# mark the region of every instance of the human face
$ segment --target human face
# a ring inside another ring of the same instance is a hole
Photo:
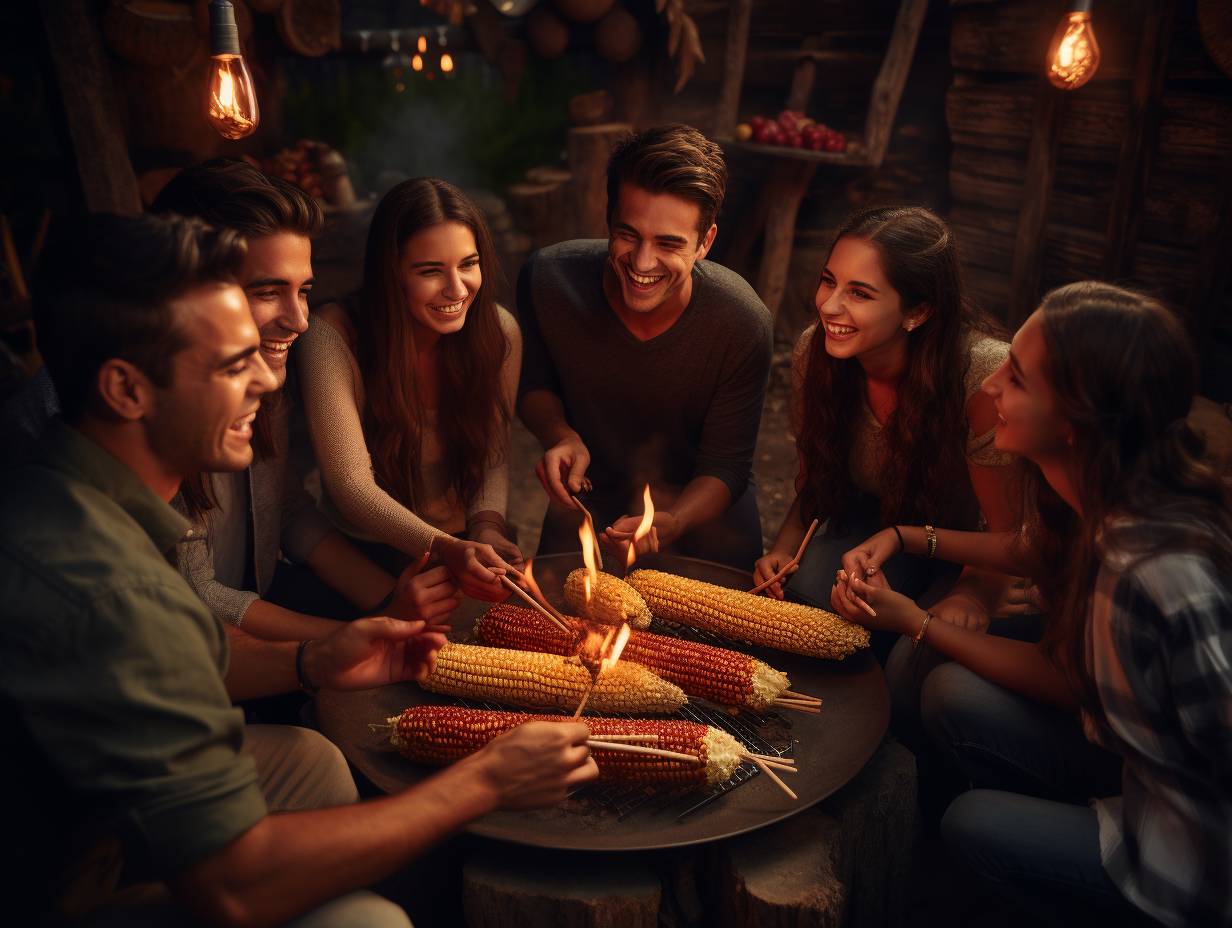
[[[624,309],[634,313],[650,313],[662,307],[672,306],[682,309],[691,297],[691,273],[695,263],[707,254],[717,230],[714,224],[699,240],[698,229],[700,210],[696,204],[671,194],[654,194],[629,182],[620,186],[610,225],[608,272],[618,284],[618,294]]]
[[[1023,325],[1014,336],[1007,361],[983,382],[983,390],[993,399],[998,416],[994,443],[998,449],[1020,455],[1039,463],[1066,453],[1072,431],[1057,409],[1055,396],[1045,375],[1046,348],[1041,313],[1038,309]]]
[[[459,222],[447,221],[422,230],[409,238],[401,248],[400,267],[404,295],[410,315],[419,330],[438,336],[454,333],[463,328],[469,310],[482,284],[480,261],[474,234],[469,227]]]
[[[180,475],[206,471],[234,471],[246,468],[252,459],[252,425],[262,395],[277,388],[278,382],[260,352],[260,337],[241,287],[227,284],[207,284],[190,290],[171,305],[188,345],[172,358],[170,385],[153,388],[154,402],[144,419],[151,448]]]
[[[279,389],[285,381],[289,351],[294,340],[308,328],[308,297],[314,283],[311,262],[311,242],[307,237],[288,232],[249,239],[247,255],[241,275],[242,284],[252,315],[260,334],[260,352],[276,380]]]
[[[905,313],[902,298],[885,276],[880,251],[864,239],[846,236],[836,242],[823,269],[815,298],[815,304],[825,336],[825,349],[834,358],[868,358],[887,349],[905,345],[906,334],[927,318],[927,307],[917,307]]]

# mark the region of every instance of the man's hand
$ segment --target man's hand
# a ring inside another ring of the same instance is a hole
[[[360,690],[408,680],[423,681],[434,669],[437,653],[446,642],[445,634],[426,630],[426,623],[383,617],[367,617],[350,622],[326,638],[309,643],[303,654],[306,682],[321,689]]]
[[[794,552],[784,552],[776,550],[771,550],[756,562],[754,572],[754,586],[759,586],[777,574],[782,567],[792,559]],[[797,563],[787,572],[786,576],[774,582],[763,591],[768,597],[778,600],[784,600],[783,583],[800,568]]]
[[[488,789],[492,791],[496,807],[502,809],[531,809],[556,805],[563,801],[571,789],[598,778],[598,769],[586,744],[590,733],[587,725],[571,722],[547,722],[537,721],[524,724],[495,738],[481,750],[454,765],[455,769],[474,769]]]
[[[490,602],[501,602],[507,597],[508,591],[500,579],[512,570],[511,565],[500,556],[492,545],[470,540],[463,540],[448,536],[437,536],[432,549],[438,554],[453,580],[462,593],[470,597]]]
[[[440,566],[424,571],[429,555],[426,551],[416,563],[407,566],[398,578],[392,600],[384,613],[395,618],[409,620],[422,620],[428,623],[431,631],[447,632],[450,616],[462,600],[447,568]]]
[[[658,552],[662,546],[671,544],[681,535],[680,523],[672,511],[664,509],[655,511],[650,530],[645,536],[636,541],[636,552],[638,556]],[[600,539],[604,544],[618,552],[622,563],[627,563],[629,546],[634,543],[635,532],[640,525],[643,517],[639,515],[623,515],[601,533]]]
[[[567,508],[577,509],[571,497],[591,486],[585,475],[591,459],[588,449],[575,433],[548,449],[536,466],[536,474],[549,496]]]

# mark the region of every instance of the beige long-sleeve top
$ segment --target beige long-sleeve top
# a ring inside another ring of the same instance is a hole
[[[419,475],[422,494],[414,512],[378,486],[361,424],[365,389],[356,357],[345,337],[332,324],[314,315],[296,350],[305,411],[322,482],[322,509],[342,531],[356,538],[382,542],[414,556],[424,551],[434,536],[464,531],[468,514],[490,510],[505,514],[508,494],[508,429],[501,434],[501,447],[493,449],[481,489],[469,508],[463,507],[452,490],[436,425],[436,410],[424,410]],[[496,310],[509,348],[500,371],[500,389],[509,409],[513,410],[522,350],[520,330],[512,314],[498,305]]]

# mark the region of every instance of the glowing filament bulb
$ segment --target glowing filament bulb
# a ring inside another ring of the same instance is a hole
[[[423,70],[424,64],[422,56],[419,53],[413,56],[411,62],[411,66],[414,71],[418,72]]]
[[[454,64],[452,56],[448,53],[444,53],[441,57],[440,64],[441,71],[445,73],[453,72]]]
[[[1071,90],[1081,87],[1094,76],[1100,62],[1100,51],[1093,28],[1089,10],[1074,10],[1069,12],[1059,25],[1053,37],[1047,59],[1047,75],[1051,83],[1060,89]]]
[[[417,42],[417,51],[424,54],[427,50],[427,41],[425,35],[419,35]]]
[[[221,135],[228,139],[240,139],[253,133],[259,125],[260,117],[256,94],[250,73],[241,55],[224,55],[212,58],[207,100],[207,119]]]

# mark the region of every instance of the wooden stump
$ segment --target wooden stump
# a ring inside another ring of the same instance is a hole
[[[634,855],[568,855],[506,847],[484,849],[465,864],[463,871],[463,903],[467,928],[603,928],[656,928],[661,898],[660,879]]]
[[[903,892],[913,855],[917,793],[914,755],[895,742],[885,742],[853,782],[825,802],[782,823],[729,842],[720,851],[721,915],[724,928],[865,928],[902,923]]]
[[[527,174],[527,182],[511,185],[507,191],[509,209],[518,228],[530,235],[533,248],[540,248],[572,237],[572,224],[570,220],[569,183],[571,175],[562,169],[541,167],[532,169]]]
[[[575,127],[568,130],[568,163],[573,179],[571,189],[573,204],[575,235],[584,238],[607,238],[606,207],[606,171],[611,149],[633,129],[628,123],[604,123],[596,125]]]

